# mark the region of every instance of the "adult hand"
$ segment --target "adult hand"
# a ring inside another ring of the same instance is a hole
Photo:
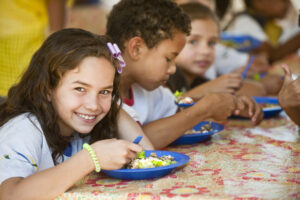
[[[284,81],[278,96],[279,103],[283,109],[287,108],[291,108],[300,106],[300,79],[299,77],[295,80],[292,79],[292,75],[291,71],[287,65],[282,65],[285,75]]]

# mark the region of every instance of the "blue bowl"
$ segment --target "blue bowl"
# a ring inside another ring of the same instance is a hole
[[[180,103],[175,103],[176,105],[180,107],[185,108],[192,106],[196,103],[195,102],[190,104]]]
[[[251,97],[259,104],[277,104],[279,105],[275,107],[265,108],[262,109],[264,114],[264,118],[268,118],[276,116],[283,110],[280,106],[277,97]]]
[[[206,133],[189,134],[180,136],[179,138],[174,141],[171,145],[181,145],[192,144],[202,142],[207,140],[210,139],[211,135],[212,135],[221,131],[224,129],[224,126],[220,124],[212,122],[211,121],[211,125],[213,129],[213,130]],[[202,125],[208,124],[210,122],[206,121],[202,121],[204,122],[201,122],[192,128],[197,131],[201,130]]]
[[[175,158],[176,163],[166,166],[158,167],[154,168],[136,169],[129,169],[109,170],[102,170],[100,171],[109,176],[117,179],[134,180],[153,179],[162,177],[170,173],[176,168],[186,164],[190,159],[187,155],[180,153],[168,151],[167,151],[145,150],[145,156],[148,157],[152,152],[156,153],[158,157],[160,157],[164,155],[169,155]]]

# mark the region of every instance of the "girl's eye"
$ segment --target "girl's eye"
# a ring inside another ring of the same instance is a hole
[[[190,40],[189,43],[193,45],[195,45],[199,42],[196,40]]]
[[[74,89],[80,92],[84,92],[85,90],[85,89],[81,87],[78,87]]]
[[[210,41],[209,44],[209,46],[214,47],[216,44],[216,42],[214,41]]]
[[[167,57],[166,56],[166,60],[168,63],[171,62],[171,59]]]
[[[99,94],[107,95],[111,93],[111,91],[107,90],[103,90],[99,92],[101,93]]]

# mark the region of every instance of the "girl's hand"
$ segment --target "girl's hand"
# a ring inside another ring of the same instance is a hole
[[[123,140],[111,139],[107,139],[105,140],[97,141],[91,145],[96,154],[98,158],[100,163],[101,169],[110,170],[120,169],[121,168],[132,159],[136,158],[137,152],[141,152],[143,150],[141,146],[128,141]]]
[[[252,64],[249,70],[250,74],[251,72],[256,73],[267,73],[269,69],[269,65],[267,57],[263,55],[257,54],[254,59]]]
[[[250,117],[253,124],[256,125],[260,123],[263,119],[263,113],[261,108],[251,97],[245,96],[238,96],[237,99],[237,109],[238,111],[234,114],[245,117]]]
[[[242,80],[243,82],[241,75],[238,73],[231,73],[229,74],[223,75],[219,77],[204,84],[205,86],[206,84],[206,91],[210,93],[229,93],[233,94],[238,90],[239,90],[242,85]]]
[[[285,73],[285,76],[283,84],[278,96],[278,99],[280,104],[282,108],[292,108],[299,107],[300,105],[300,79],[299,77],[295,80],[292,79],[292,74],[288,66],[286,65],[282,65],[282,67]]]

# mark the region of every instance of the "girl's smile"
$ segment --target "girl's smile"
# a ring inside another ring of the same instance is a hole
[[[89,123],[93,123],[96,119],[97,115],[90,115],[78,113],[75,113],[79,118],[85,122]]]

